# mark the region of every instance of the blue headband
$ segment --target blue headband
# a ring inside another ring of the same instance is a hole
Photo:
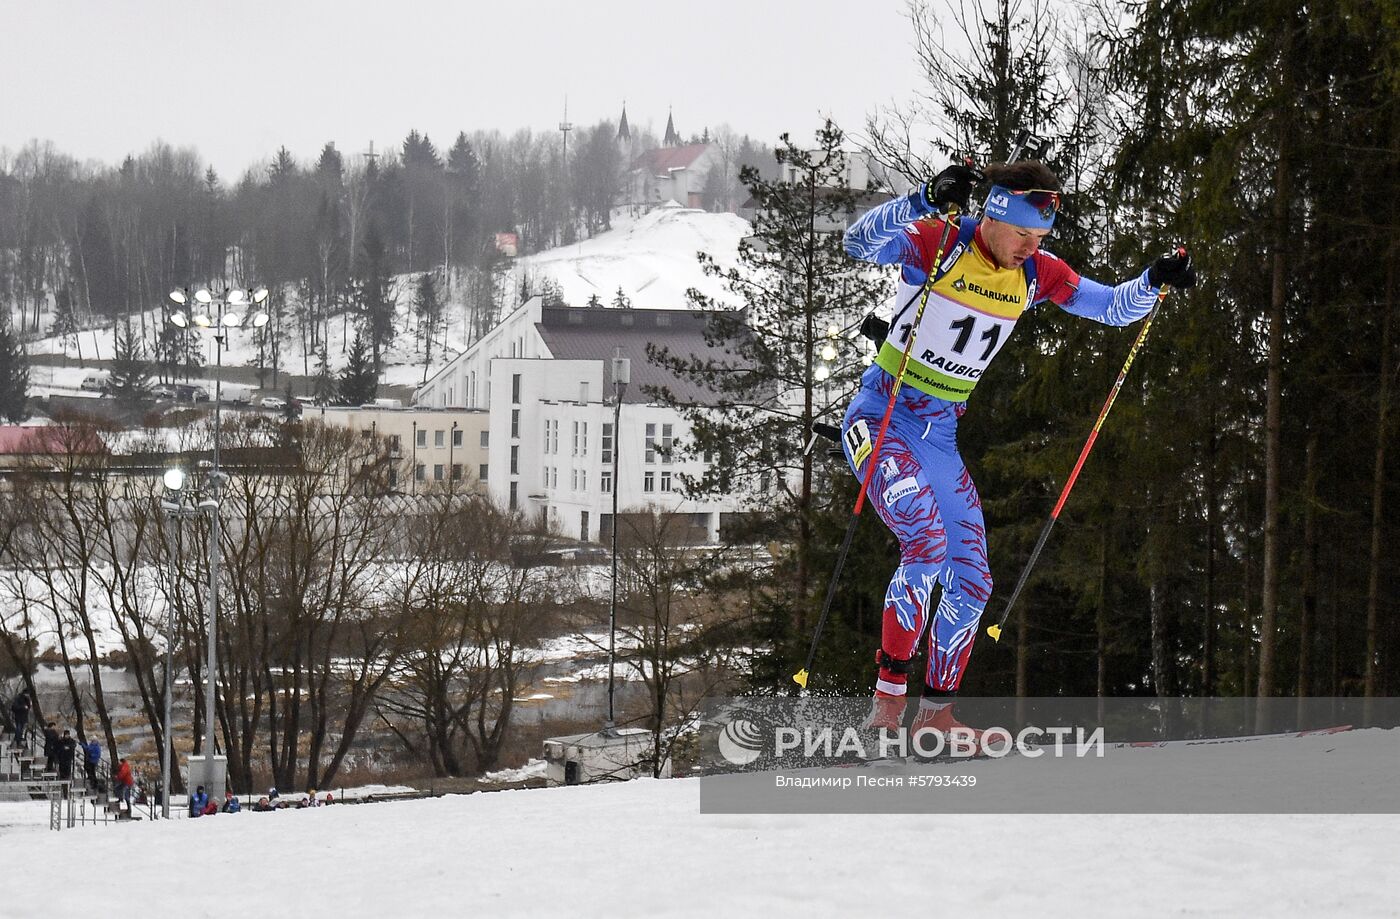
[[[1049,229],[1053,226],[1057,212],[1054,207],[1037,208],[1030,203],[1025,194],[1013,194],[1005,187],[995,184],[990,190],[983,209],[983,215],[1011,224],[1025,228],[1036,229]]]

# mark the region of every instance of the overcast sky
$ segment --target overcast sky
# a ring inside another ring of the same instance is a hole
[[[415,127],[445,150],[460,129],[556,130],[568,95],[569,120],[580,126],[618,117],[624,100],[631,123],[663,131],[669,106],[684,136],[721,123],[771,142],[783,130],[808,139],[828,113],[850,133],[874,107],[905,97],[918,81],[902,0],[701,0],[687,3],[632,0],[374,0],[209,0],[0,0],[0,146],[14,150],[33,138],[47,139],[72,156],[114,164],[159,138],[177,146],[193,146],[229,181],[285,144],[300,161],[313,159],[328,139],[346,154],[395,146]]]

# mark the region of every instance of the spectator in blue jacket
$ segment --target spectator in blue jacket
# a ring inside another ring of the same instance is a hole
[[[227,790],[226,797],[222,809],[224,813],[239,813],[241,809],[239,799],[235,796],[231,790]]]
[[[190,797],[189,804],[190,816],[194,818],[202,815],[208,803],[208,796],[203,785],[197,787],[195,794]]]
[[[94,790],[98,789],[96,771],[101,759],[102,748],[98,740],[94,738],[84,745],[84,765],[88,782],[90,783]]]

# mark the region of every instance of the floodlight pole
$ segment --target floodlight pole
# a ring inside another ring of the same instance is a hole
[[[217,663],[217,627],[220,554],[220,520],[219,509],[221,477],[220,467],[221,396],[222,349],[225,332],[222,313],[217,317],[216,334],[215,422],[212,455],[212,469],[208,479],[209,503],[205,505],[209,513],[209,540],[208,544],[209,570],[207,646],[207,681],[205,703],[205,735],[203,746],[206,785],[210,784],[214,772]]]
[[[166,640],[164,678],[164,702],[163,709],[161,763],[162,819],[170,819],[170,786],[172,749],[173,743],[171,732],[173,680],[172,676],[174,631],[174,593],[177,588],[176,539],[174,535],[179,530],[173,513],[165,512],[169,556],[168,575],[170,583],[166,598],[167,611],[166,622]]]
[[[242,316],[225,311],[233,305],[243,310],[254,309],[266,300],[268,292],[264,286],[247,296],[242,290],[226,290],[222,296],[214,296],[206,288],[196,292],[193,298],[200,305],[210,307],[207,313],[185,315],[183,311],[176,312],[169,320],[180,328],[187,328],[191,323],[202,328],[212,328],[216,345],[216,364],[212,466],[205,483],[206,495],[199,503],[198,510],[209,512],[208,557],[209,567],[205,713],[205,730],[202,746],[205,785],[215,794],[223,789],[212,781],[215,774],[217,658],[217,628],[220,556],[220,505],[223,477],[220,467],[222,354],[225,336],[230,328],[241,325],[251,315],[254,328],[260,328],[270,320],[262,310]],[[171,291],[169,299],[185,306],[190,298],[186,290]]]

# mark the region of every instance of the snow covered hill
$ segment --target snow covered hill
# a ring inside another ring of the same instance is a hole
[[[701,250],[713,257],[722,269],[736,266],[739,241],[752,232],[748,223],[737,215],[684,208],[672,202],[637,218],[614,218],[613,229],[572,246],[561,247],[518,260],[517,268],[538,280],[548,277],[559,283],[565,302],[582,307],[595,295],[605,304],[611,304],[620,289],[635,308],[680,309],[687,306],[686,291],[692,287],[723,302],[733,299],[718,280],[703,276],[696,255]]]
[[[620,214],[612,219],[613,228],[581,242],[518,259],[502,286],[510,298],[518,296],[521,281],[527,277],[536,291],[549,279],[557,283],[567,304],[583,307],[593,295],[605,304],[612,304],[620,290],[634,307],[685,309],[687,289],[693,287],[724,302],[724,285],[702,273],[696,252],[705,251],[724,269],[736,266],[739,241],[751,232],[749,224],[737,215],[684,208],[671,202],[636,218]],[[399,305],[395,340],[387,355],[383,382],[393,385],[415,385],[424,378],[423,355],[411,308],[416,289],[416,275],[400,275],[393,278],[391,292]],[[50,337],[27,345],[30,355],[63,355],[93,367],[114,357],[114,331],[111,327],[81,332],[72,338]],[[459,283],[445,300],[443,344],[435,345],[428,376],[467,346],[468,318]],[[76,393],[85,372],[82,367],[42,368],[32,371],[35,395]],[[295,374],[315,373],[315,354],[304,358],[294,324],[289,318],[285,327],[282,367]],[[333,372],[342,368],[355,325],[340,318],[330,322],[327,352]],[[225,367],[251,366],[258,357],[253,335],[234,331],[222,356]],[[132,317],[133,328],[150,332],[161,320],[160,308],[152,308],[143,319]],[[211,341],[206,362],[215,362]],[[517,305],[510,299],[505,306],[507,312]]]
[[[500,792],[419,801],[84,828],[71,831],[14,830],[0,840],[0,864],[24,867],[24,881],[7,885],[0,916],[30,917],[77,910],[148,917],[233,916],[366,917],[433,916],[802,916],[876,916],[913,910],[938,916],[1397,916],[1395,854],[1400,851],[1400,820],[1394,815],[784,815],[699,813],[700,778],[600,786]],[[1280,755],[1308,760],[1326,782],[1328,758],[1340,750],[1362,755],[1396,746],[1396,732],[1372,730],[1277,741]],[[1175,751],[1116,749],[1107,752],[1123,769],[1164,754],[1208,777],[1244,750],[1274,741],[1191,747]],[[1032,781],[1043,760],[1009,759],[976,764],[988,782],[1000,772]]]

